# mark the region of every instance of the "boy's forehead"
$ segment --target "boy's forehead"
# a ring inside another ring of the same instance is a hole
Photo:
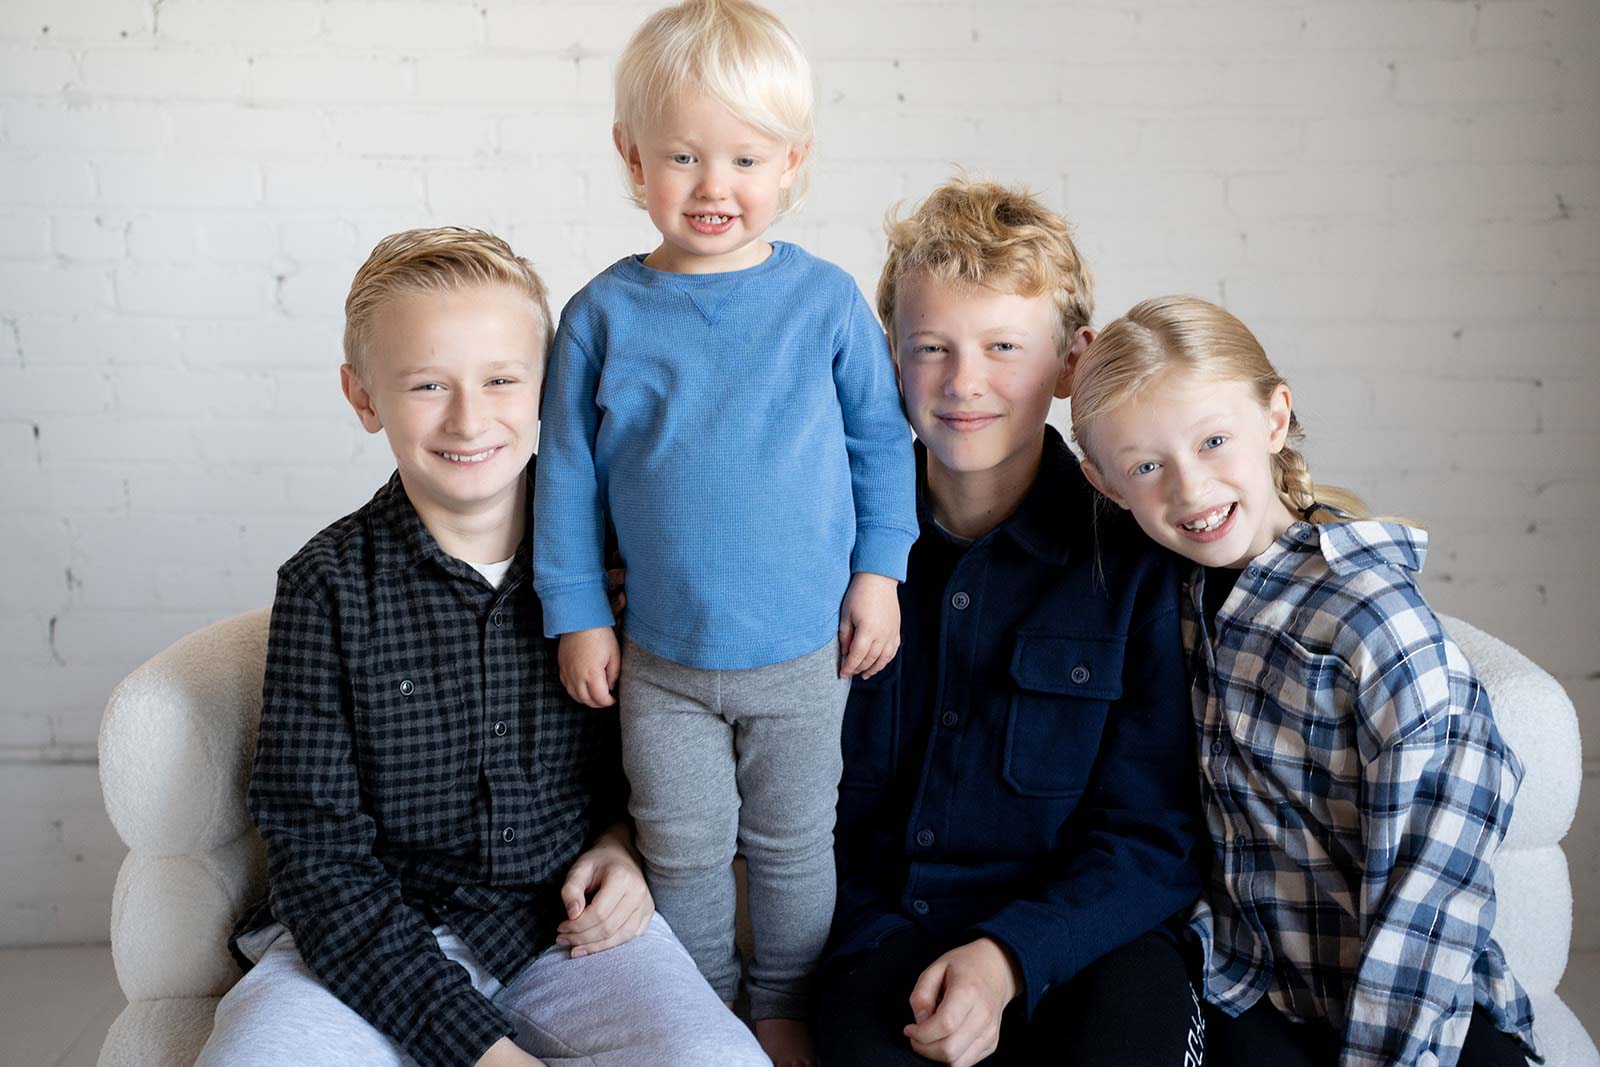
[[[438,362],[461,363],[519,363],[542,367],[544,327],[542,312],[534,300],[510,286],[494,283],[451,288],[399,292],[373,310],[368,358],[391,372],[406,372]]]
[[[898,296],[895,304],[897,321],[902,313],[915,314],[919,320],[958,315],[964,316],[986,312],[1003,322],[1023,319],[1040,314],[1054,314],[1054,304],[1049,292],[1033,294],[1025,293],[1017,279],[997,279],[990,283],[980,284],[964,279],[942,279],[929,271],[914,271],[902,276],[897,284]],[[900,327],[910,327],[917,323],[899,321]]]

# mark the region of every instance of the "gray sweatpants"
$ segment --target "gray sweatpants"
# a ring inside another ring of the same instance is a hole
[[[516,1044],[552,1067],[703,1067],[708,1064],[771,1067],[749,1030],[715,998],[666,922],[656,914],[643,934],[611,949],[573,960],[565,949],[553,947],[538,955],[511,983],[502,985],[446,926],[433,930],[443,953],[469,973],[475,989],[493,1001],[517,1026]],[[195,1067],[416,1067],[416,1061],[334,995],[310,972],[287,931],[278,926],[257,963],[218,1003],[212,1034]]]
[[[746,857],[753,950],[748,979],[751,1018],[804,1018],[809,1009],[809,980],[828,934],[836,893],[832,846],[838,783],[842,772],[840,732],[850,681],[838,677],[838,641],[792,661],[746,670],[700,670],[668,661],[627,640],[623,654],[619,691],[623,759],[631,789],[630,809],[653,898],[717,994],[731,1002],[737,992],[740,970],[734,944],[735,883],[731,865],[736,847]]]

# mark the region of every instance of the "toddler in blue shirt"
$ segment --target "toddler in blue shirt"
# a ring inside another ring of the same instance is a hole
[[[615,138],[635,201],[646,209],[663,240],[651,254],[622,259],[589,283],[564,309],[552,354],[535,503],[534,566],[548,636],[558,636],[561,679],[574,698],[593,707],[610,706],[616,686],[633,815],[655,902],[725,1001],[737,991],[731,862],[736,845],[747,857],[754,952],[749,971],[750,1014],[775,1062],[808,1062],[806,981],[826,938],[835,895],[831,843],[840,760],[839,729],[851,675],[872,676],[893,658],[899,642],[898,583],[917,532],[910,441],[884,336],[848,274],[788,243],[768,243],[764,233],[803,193],[812,135],[812,86],[806,58],[777,18],[751,3],[690,0],[648,18],[618,60]],[[602,557],[608,517],[629,572],[623,642],[613,632]]]

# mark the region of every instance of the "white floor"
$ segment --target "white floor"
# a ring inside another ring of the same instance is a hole
[[[125,1003],[117,985],[108,944],[73,947],[2,949],[0,953],[0,1061],[10,1067],[94,1067],[105,1033]],[[1564,1000],[1577,1013],[1591,1035],[1600,1035],[1600,951],[1573,955],[1560,990]]]

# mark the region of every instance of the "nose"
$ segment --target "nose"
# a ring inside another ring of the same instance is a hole
[[[945,394],[953,398],[972,398],[982,395],[981,359],[958,350],[952,352],[951,356],[946,362],[946,373],[944,385]]]
[[[1203,465],[1193,460],[1179,460],[1170,467],[1172,489],[1180,506],[1184,508],[1197,507],[1206,502],[1205,495],[1209,485],[1209,476]]]
[[[447,413],[445,427],[447,432],[464,439],[471,440],[480,434],[487,426],[486,412],[484,402],[473,389],[461,388],[453,392]]]
[[[715,162],[707,162],[702,167],[696,189],[698,196],[702,199],[715,201],[725,196],[728,190],[728,176],[723,167]]]

